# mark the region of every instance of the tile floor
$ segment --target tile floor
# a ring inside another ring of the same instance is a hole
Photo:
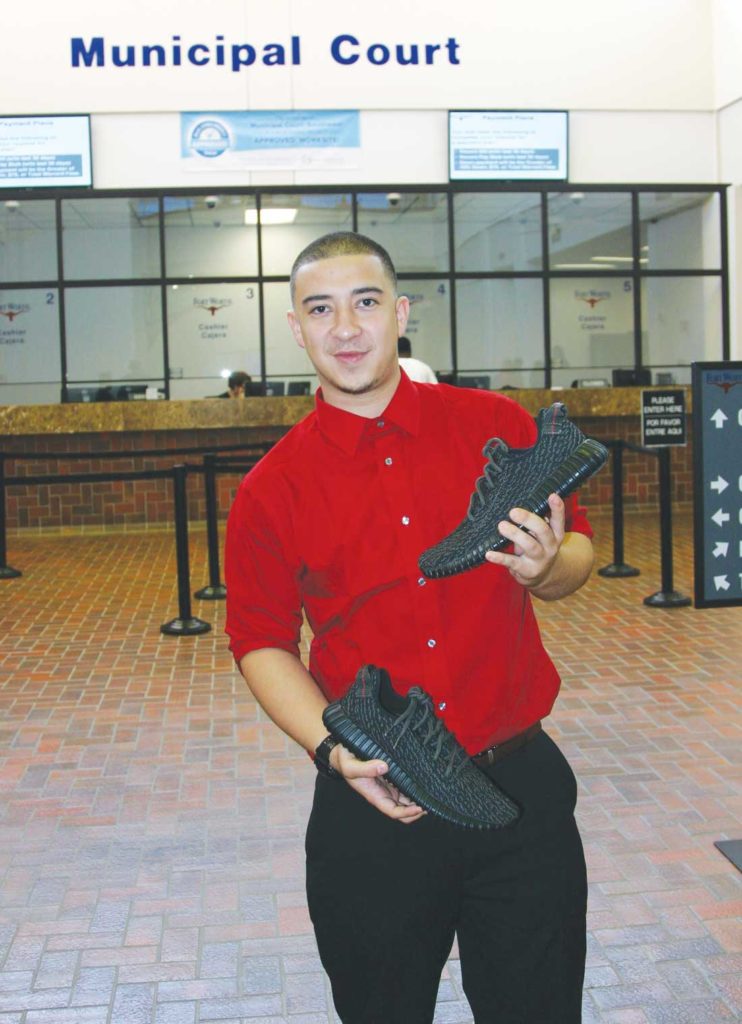
[[[177,613],[172,537],[153,534],[10,538],[10,562],[25,574],[0,586],[0,1024],[329,1024],[335,1019],[304,904],[302,843],[314,772],[308,759],[265,720],[232,667],[223,636],[223,603],[194,602],[194,611],[215,625],[212,633],[196,638],[164,638],[158,627]],[[715,839],[742,837],[740,694],[742,687],[742,609],[649,609],[641,599],[659,588],[656,517],[628,516],[626,554],[643,574],[631,580],[594,579],[565,603],[538,606],[546,640],[564,676],[563,692],[549,727],[566,749],[582,785],[579,811],[590,871],[589,956],[583,1024],[715,1024],[742,1019],[742,875],[712,845]],[[442,980],[435,1022],[471,1022],[454,950]],[[676,523],[675,587],[691,594],[690,523],[682,515]],[[203,534],[192,530],[192,589],[206,583]],[[598,518],[599,565],[610,560],[610,520]]]

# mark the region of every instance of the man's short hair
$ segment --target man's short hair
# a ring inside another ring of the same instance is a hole
[[[396,295],[397,285],[397,276],[392,260],[385,248],[369,237],[355,232],[333,232],[325,235],[317,239],[304,248],[297,257],[292,267],[290,279],[291,298],[293,303],[295,292],[295,283],[297,272],[305,265],[322,260],[347,255],[369,255],[377,257],[381,262],[385,272],[392,283]]]
[[[244,371],[233,371],[228,378],[228,388],[233,389],[239,386],[243,386],[247,383],[251,382],[251,378],[249,374]]]
[[[405,336],[400,336],[398,339],[398,356],[405,358],[411,357],[412,351],[411,341]]]

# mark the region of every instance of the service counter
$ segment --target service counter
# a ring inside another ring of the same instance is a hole
[[[200,463],[200,455],[176,455],[175,448],[205,448],[274,442],[313,408],[314,399],[306,395],[233,400],[143,401],[25,406],[0,406],[0,429],[7,477],[149,469],[165,468],[180,461]],[[8,486],[6,504],[8,529],[65,530],[136,529],[157,528],[172,520],[172,504],[166,479],[127,482],[65,483],[63,479],[57,483]],[[564,401],[571,416],[589,436],[640,443],[641,387],[581,389],[523,389],[503,392],[533,413],[555,401]],[[657,503],[656,460],[649,455],[627,451],[624,458],[624,500],[627,508],[651,506]],[[672,449],[673,502],[688,503],[692,496],[690,425],[688,446]],[[607,469],[587,483],[581,494],[589,508],[607,511],[611,505],[611,474]],[[225,516],[241,474],[237,471],[218,475],[219,514]],[[188,483],[190,520],[205,518],[202,480],[195,473]],[[140,453],[155,449],[173,450],[168,456],[147,456]],[[131,458],[108,457],[113,452],[131,452]],[[29,453],[43,457],[24,461],[20,453]],[[685,387],[687,407],[690,413],[691,389]]]

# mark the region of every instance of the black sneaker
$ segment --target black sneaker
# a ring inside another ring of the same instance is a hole
[[[390,766],[386,777],[403,793],[421,807],[455,825],[475,829],[489,829],[509,825],[517,819],[520,809],[472,761],[465,750],[434,712],[432,699],[419,687],[412,687],[405,697],[393,690],[387,671],[368,664],[360,669],[354,682],[343,698],[328,705],[323,714],[323,720],[329,731],[357,756],[364,760],[381,759]]]
[[[608,449],[598,441],[587,438],[567,417],[566,406],[555,402],[551,407],[541,410],[536,417],[539,438],[530,448],[511,449],[499,438],[489,439],[482,453],[488,460],[482,476],[477,480],[466,517],[454,531],[421,555],[418,566],[427,578],[437,578],[453,575],[484,563],[486,552],[500,550],[510,543],[497,529],[498,523],[509,518],[508,513],[513,507],[521,507],[540,516],[549,516],[548,496],[553,492],[564,498],[601,468],[607,460]]]

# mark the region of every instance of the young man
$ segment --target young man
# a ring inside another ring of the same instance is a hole
[[[385,763],[359,760],[341,745],[333,748],[318,780],[306,839],[308,903],[322,960],[331,980],[336,1007],[344,1024],[430,1024],[441,971],[457,934],[463,983],[478,1024],[578,1024],[584,964],[586,885],[584,859],[573,815],[576,793],[574,775],[553,742],[534,725],[550,713],[560,682],[541,643],[530,598],[557,599],[581,587],[592,567],[591,532],[581,507],[551,496],[549,522],[516,508],[511,519],[498,527],[514,547],[487,555],[487,564],[457,576],[426,581],[416,559],[460,522],[483,464],[481,447],[495,435],[514,447],[529,447],[536,439],[535,421],[520,407],[500,394],[413,383],[398,370],[397,339],[407,323],[408,299],[397,295],[395,271],[386,251],[364,236],[343,232],[318,239],[299,255],[292,270],[290,328],[317,372],[321,387],[314,412],[294,427],[243,481],[230,515],[227,540],[228,631],[233,653],[251,690],[275,723],[311,753],[326,739],[322,709],[346,691],[362,664],[386,667],[399,693],[419,684],[433,697],[437,712],[471,755],[496,747],[483,769],[524,809],[516,826],[490,831],[461,830],[425,813],[384,780]],[[313,632],[308,671],[300,662],[298,647],[303,607]]]

